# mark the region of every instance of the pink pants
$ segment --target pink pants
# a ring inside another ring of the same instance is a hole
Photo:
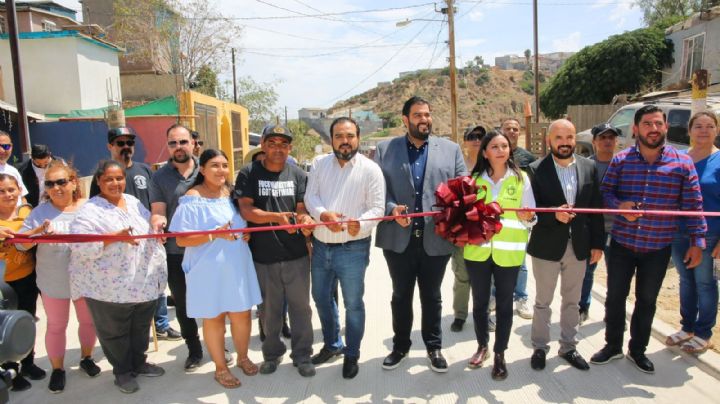
[[[49,358],[54,359],[63,358],[65,354],[66,344],[66,331],[69,320],[70,304],[71,299],[63,299],[53,298],[41,293],[42,300],[47,317],[47,329],[45,339],[46,348]],[[84,299],[81,298],[73,301],[77,318],[79,323],[78,334],[81,347],[93,347],[97,339],[93,321]]]

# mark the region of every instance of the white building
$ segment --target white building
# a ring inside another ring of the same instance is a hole
[[[702,12],[696,13],[686,20],[666,29],[666,38],[672,41],[674,45],[673,57],[674,61],[673,65],[663,70],[662,75],[662,84],[664,88],[677,85],[681,88],[690,82],[694,71],[700,69],[707,69],[709,74],[709,83],[720,83],[720,5]]]
[[[28,109],[38,113],[49,114],[65,114],[72,110],[107,107],[110,99],[120,100],[120,87],[118,55],[123,50],[112,44],[73,30],[49,32],[25,32],[20,34],[20,54],[26,105]],[[9,42],[7,35],[0,35],[0,81],[4,90],[4,101],[16,105]]]

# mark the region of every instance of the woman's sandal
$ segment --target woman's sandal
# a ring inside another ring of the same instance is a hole
[[[240,380],[236,377],[227,369],[222,369],[224,370],[219,370],[215,372],[214,378],[219,384],[225,388],[230,389],[239,388],[241,384]]]
[[[709,349],[713,348],[713,343],[709,340],[705,340],[699,337],[695,336],[689,340],[682,344],[681,349],[685,352],[693,354],[698,354],[703,353]]]
[[[688,333],[682,330],[670,335],[666,338],[665,343],[668,346],[676,346],[681,345],[687,341],[691,340],[695,335],[692,333]]]
[[[258,366],[254,363],[247,357],[242,359],[238,359],[237,367],[241,369],[245,375],[249,376],[253,376],[257,374],[259,370]]]

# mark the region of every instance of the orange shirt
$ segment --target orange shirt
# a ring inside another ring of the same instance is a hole
[[[21,251],[16,249],[14,245],[3,243],[0,247],[0,258],[5,260],[6,266],[4,280],[7,282],[21,279],[31,274],[34,269],[35,261],[32,251]],[[15,232],[19,231],[25,219],[29,214],[32,208],[28,205],[22,205],[19,209],[18,215],[13,219],[9,220],[0,220],[0,226],[8,228]]]

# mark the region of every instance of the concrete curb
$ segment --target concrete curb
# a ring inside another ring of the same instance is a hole
[[[686,353],[678,347],[667,347],[665,348],[675,353],[689,364],[697,367],[713,377],[720,380],[720,355],[714,351],[709,350],[700,355],[694,355]],[[655,316],[653,322],[651,335],[658,340],[664,345],[667,336],[677,331],[676,327],[671,326]],[[594,283],[592,293],[593,297],[604,305],[607,289]],[[626,320],[629,322],[635,305],[626,301]]]

